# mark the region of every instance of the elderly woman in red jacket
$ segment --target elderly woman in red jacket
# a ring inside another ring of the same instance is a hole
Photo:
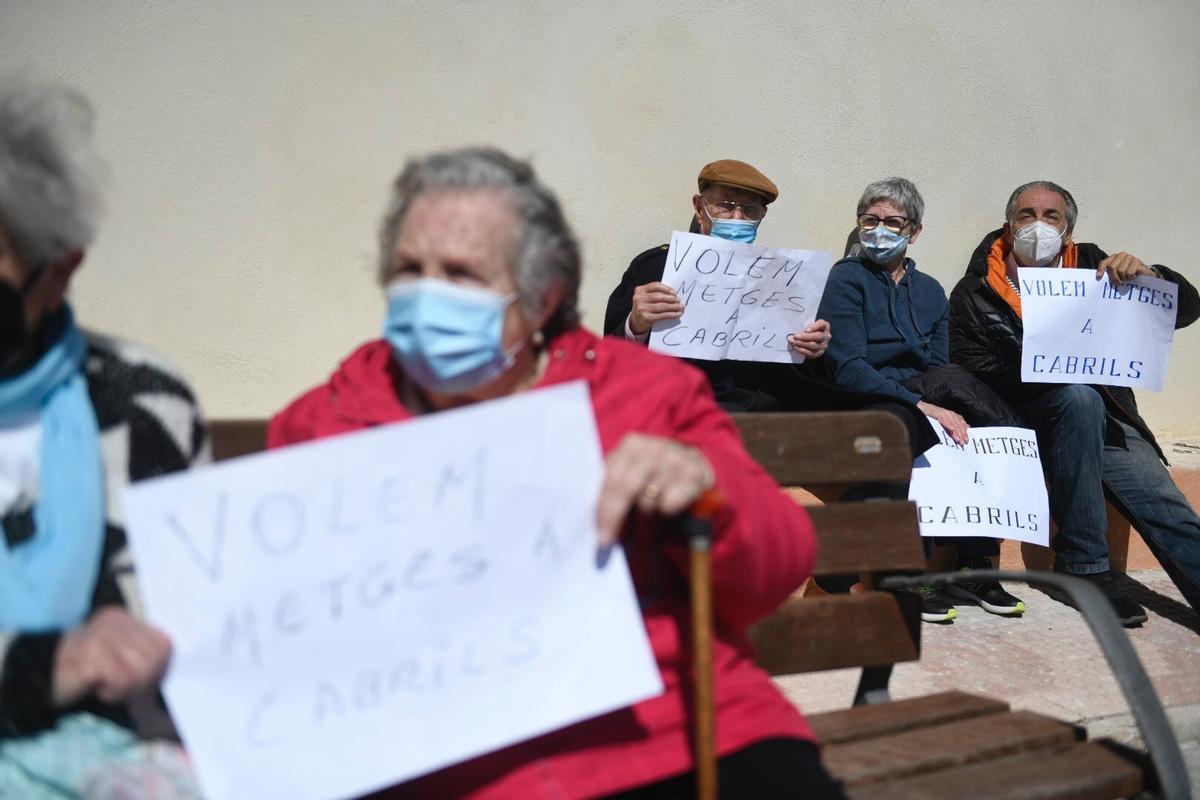
[[[810,520],[747,455],[729,418],[719,410],[700,371],[619,340],[600,338],[580,327],[576,301],[581,271],[577,245],[553,195],[537,181],[530,167],[495,150],[477,149],[437,154],[410,162],[397,179],[381,232],[380,278],[388,299],[382,338],[363,345],[345,360],[327,383],[305,393],[272,421],[267,439],[272,447],[305,441],[580,379],[587,380],[607,466],[597,508],[601,547],[623,540],[636,584],[648,601],[643,616],[666,690],[661,696],[462,764],[395,788],[398,796],[491,798],[686,797],[690,792],[689,714],[685,697],[687,602],[682,560],[668,548],[661,575],[653,576],[655,534],[710,488],[719,487],[728,505],[715,526],[712,563],[717,624],[714,654],[721,789],[730,797],[840,797],[820,766],[809,725],[754,664],[744,630],[786,598],[811,571],[815,549]]]

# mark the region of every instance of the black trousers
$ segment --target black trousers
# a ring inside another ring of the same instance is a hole
[[[1026,427],[1025,423],[997,393],[964,368],[955,363],[932,368],[903,382],[906,387],[921,394],[926,401],[958,413],[973,427],[1000,426]],[[955,537],[935,540],[938,545],[955,544],[960,557],[993,558],[1000,554],[1000,540],[988,537]]]
[[[762,741],[718,760],[719,797],[723,800],[844,800],[845,796],[839,784],[830,777],[820,762],[817,748],[809,742],[792,739],[771,739]],[[610,796],[616,800],[694,800],[696,793],[695,777],[692,772],[653,784]]]

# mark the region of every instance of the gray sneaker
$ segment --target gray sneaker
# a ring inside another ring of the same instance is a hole
[[[1148,618],[1146,611],[1141,605],[1126,595],[1111,572],[1106,572],[1087,574],[1072,574],[1072,576],[1084,579],[1090,582],[1105,595],[1123,627],[1136,627],[1146,622]],[[1056,590],[1050,594],[1068,606],[1076,607],[1075,603],[1064,593]]]

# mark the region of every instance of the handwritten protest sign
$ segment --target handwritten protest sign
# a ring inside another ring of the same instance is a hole
[[[207,798],[327,800],[361,794],[661,693],[662,688],[623,555],[616,550],[602,567],[596,559],[595,503],[602,478],[601,452],[586,386],[579,382],[417,420],[232,461],[215,467],[137,484],[126,493],[129,530],[150,620],[171,635],[174,651],[164,690]]]
[[[920,531],[923,536],[952,537],[978,536],[1018,540],[1048,546],[1049,540],[1048,502],[1035,433],[1031,430],[1012,427],[978,427],[970,429],[968,443],[957,445],[936,420],[929,419],[931,426],[938,432],[941,442],[925,452],[915,463],[908,498],[917,503]]]
[[[727,241],[714,237],[674,231],[662,280],[677,291],[686,309],[680,319],[658,321],[653,326],[649,341],[650,349],[676,356],[707,360],[736,360],[800,364],[805,359],[788,347],[787,335],[802,331],[814,318],[834,256],[829,252],[766,248]]]
[[[1107,274],[1098,282],[1091,270],[1019,268],[1019,277],[1023,323],[1022,380],[1027,382],[1095,384],[1149,388],[1160,392],[1164,384],[1177,314],[1178,287],[1169,281],[1142,275],[1118,287],[1110,282]]]

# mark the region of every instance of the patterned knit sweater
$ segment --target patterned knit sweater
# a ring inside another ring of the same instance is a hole
[[[121,501],[123,489],[132,482],[188,468],[211,460],[207,432],[194,396],[179,374],[158,355],[140,346],[87,332],[88,348],[85,366],[88,389],[100,432],[105,485],[105,543],[92,608],[115,604],[124,606],[136,617],[142,616],[132,560],[126,541]],[[85,709],[133,727],[131,714],[123,707],[106,706],[93,698],[72,709],[56,709],[51,702],[52,669],[61,632],[29,634],[0,630],[0,738],[26,735],[53,726],[59,714]],[[5,515],[1,533],[11,546],[34,533],[29,509]]]

